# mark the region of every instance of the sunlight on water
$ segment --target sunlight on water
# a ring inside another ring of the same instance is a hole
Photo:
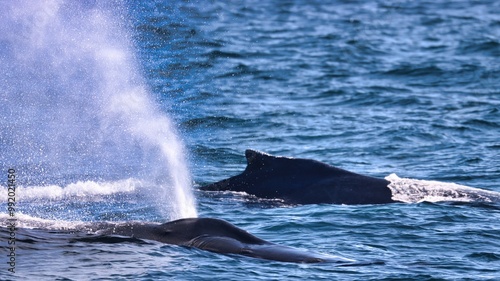
[[[95,181],[116,183],[122,180],[133,179],[149,187],[150,199],[155,202],[165,219],[197,216],[191,187],[192,183],[185,158],[185,150],[172,121],[157,108],[141,76],[125,18],[126,12],[120,2],[101,2],[55,1],[5,1],[0,4],[0,59],[3,90],[0,97],[9,107],[0,115],[2,154],[0,158],[3,168],[16,168],[19,172],[19,181],[28,186],[52,186],[57,193],[77,182]],[[106,184],[94,188],[102,188]]]

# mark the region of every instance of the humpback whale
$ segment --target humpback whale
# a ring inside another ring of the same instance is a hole
[[[107,235],[117,235],[149,240],[154,240],[164,243],[196,248],[213,252],[225,254],[234,254],[263,259],[285,262],[306,263],[331,262],[341,266],[375,264],[378,262],[370,263],[357,263],[352,260],[328,255],[303,251],[290,247],[276,244],[263,240],[223,220],[211,218],[185,218],[161,224],[132,222],[110,226],[109,225],[97,232],[98,236]]]
[[[262,152],[251,150],[246,150],[245,154],[247,161],[247,168],[240,174],[218,182],[200,187],[201,190],[210,191],[232,191],[245,192],[260,198],[271,199],[279,199],[288,204],[318,204],[322,203],[341,204],[381,204],[394,202],[391,191],[388,186],[390,182],[386,180],[362,175],[328,165],[315,160],[273,156]]]

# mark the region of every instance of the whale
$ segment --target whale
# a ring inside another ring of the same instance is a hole
[[[228,191],[243,192],[264,199],[278,199],[287,204],[320,204],[324,203],[352,205],[367,204],[379,204],[394,203],[391,191],[388,186],[390,182],[383,179],[362,175],[339,168],[311,159],[292,158],[270,155],[256,150],[246,149],[245,154],[247,161],[247,166],[241,174],[210,184],[198,188],[204,191]]]
[[[147,240],[152,240],[168,244],[176,245],[199,249],[217,253],[241,255],[254,258],[284,262],[303,263],[320,263],[325,262],[334,263],[339,266],[365,265],[373,263],[356,262],[346,258],[300,250],[292,247],[275,244],[259,238],[236,226],[224,220],[212,218],[185,218],[161,224],[157,223],[129,222],[119,224],[100,226],[102,228],[95,233],[100,237],[121,236]]]

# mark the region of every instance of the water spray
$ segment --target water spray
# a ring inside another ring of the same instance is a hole
[[[98,182],[117,181],[132,178],[149,187],[142,192],[149,192],[165,219],[173,219],[196,216],[195,202],[191,189],[192,182],[185,158],[185,149],[170,118],[161,112],[153,100],[139,69],[132,42],[129,24],[126,20],[127,12],[123,4],[116,1],[52,1],[0,1],[0,76],[2,80],[1,102],[8,106],[0,115],[1,164],[4,169],[10,165],[15,165],[25,183],[32,186],[51,185],[65,186],[73,182],[90,180]]]

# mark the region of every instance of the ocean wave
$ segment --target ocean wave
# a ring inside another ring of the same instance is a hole
[[[63,186],[55,185],[33,186],[17,186],[15,192],[16,202],[23,201],[34,201],[42,199],[49,199],[54,200],[78,198],[91,200],[91,199],[100,197],[104,195],[108,195],[122,193],[132,193],[147,186],[145,183],[137,179],[131,178],[122,180],[105,182],[87,181],[79,181]],[[8,197],[7,191],[0,194],[0,200],[6,202]],[[0,186],[3,190],[7,190],[8,187]]]

